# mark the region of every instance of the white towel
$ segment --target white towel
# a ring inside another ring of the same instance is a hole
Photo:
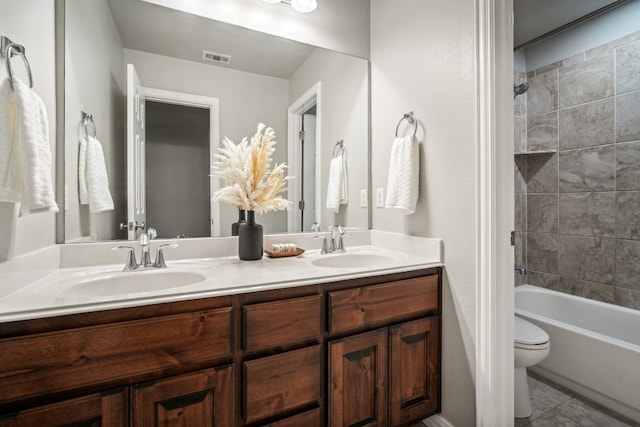
[[[391,151],[385,208],[393,208],[398,209],[405,215],[414,214],[419,193],[419,153],[418,144],[413,135],[403,137],[399,137],[394,140]]]
[[[110,191],[108,177],[102,146],[98,140],[91,136],[87,136],[81,139],[80,144],[78,172],[80,204],[88,204],[91,212],[100,212],[115,209]]]
[[[337,213],[341,204],[348,204],[348,176],[347,169],[346,156],[343,152],[342,154],[332,159],[330,163],[328,184],[327,189],[327,199],[326,203],[327,209],[331,210]]]
[[[42,212],[58,212],[52,182],[52,161],[47,114],[44,102],[34,91],[14,76],[13,83],[15,91],[6,79],[0,86],[0,201],[21,203],[20,215]]]

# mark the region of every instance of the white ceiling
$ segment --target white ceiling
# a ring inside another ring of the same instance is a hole
[[[603,7],[616,2],[616,0],[514,0],[514,46],[517,47],[546,33],[573,21]]]
[[[107,0],[125,48],[147,52],[217,66],[288,79],[315,48],[309,45],[224,23],[137,0]],[[230,65],[216,64],[202,59],[202,50],[228,55],[232,57]]]

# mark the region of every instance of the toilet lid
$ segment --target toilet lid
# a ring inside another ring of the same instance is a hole
[[[532,345],[542,345],[549,342],[549,337],[546,332],[537,326],[519,317],[514,316],[515,321],[514,334],[514,341],[516,345],[521,344],[529,346]]]

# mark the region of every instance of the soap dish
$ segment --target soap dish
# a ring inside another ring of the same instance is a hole
[[[298,256],[304,253],[305,251],[304,249],[296,247],[294,250],[292,250],[285,252],[276,252],[270,249],[264,249],[264,251],[267,255],[268,257],[273,258],[289,257]]]

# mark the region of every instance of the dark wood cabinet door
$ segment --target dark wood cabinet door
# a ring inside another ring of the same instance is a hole
[[[0,414],[0,427],[32,426],[45,427],[64,427],[68,426],[81,427],[124,427],[128,426],[129,413],[128,408],[128,388],[122,388],[110,392],[94,394],[56,403],[33,408],[11,415],[4,416]]]
[[[438,317],[427,318],[401,324],[389,328],[390,340],[390,378],[389,382],[390,398],[390,424],[394,426],[403,424],[426,417],[438,409],[439,368],[438,357]]]
[[[381,329],[334,341],[329,343],[329,382],[328,387],[329,425],[338,427],[347,426],[388,426],[387,373],[387,328]]]
[[[226,427],[234,425],[234,410],[233,369],[231,365],[220,369],[210,369],[160,380],[153,383],[136,386],[132,388],[132,426],[137,427],[179,427]]]

